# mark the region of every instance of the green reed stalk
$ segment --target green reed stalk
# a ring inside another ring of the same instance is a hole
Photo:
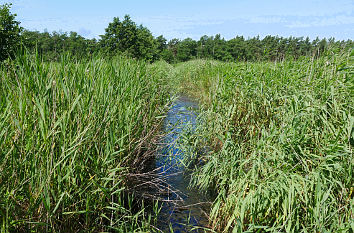
[[[296,61],[285,61],[281,63],[225,63],[199,60],[180,64],[176,67],[176,73],[171,79],[184,91],[197,97],[203,104],[200,118],[203,123],[197,130],[197,134],[187,140],[196,152],[208,144],[213,150],[199,158],[205,161],[204,166],[196,167],[192,179],[192,185],[212,193],[216,196],[211,213],[211,225],[215,230],[225,232],[347,232],[354,231],[353,197],[354,98],[353,56],[343,55],[331,55],[317,59],[303,58]]]
[[[156,72],[143,62],[118,57],[110,60],[105,60],[95,57],[87,62],[77,62],[64,55],[58,63],[43,62],[38,56],[25,54],[17,56],[15,60],[2,64],[0,70],[0,227],[1,231],[73,231],[85,229],[94,232],[112,229],[124,232],[134,230],[150,229],[143,209],[137,212],[133,208],[134,201],[126,191],[129,182],[126,177],[139,163],[144,161],[142,149],[151,138],[150,133],[159,125],[159,118],[164,112],[170,95],[165,91],[162,73]]]

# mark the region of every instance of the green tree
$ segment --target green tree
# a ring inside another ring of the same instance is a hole
[[[20,43],[20,39],[19,41],[21,28],[19,25],[21,23],[15,20],[16,14],[12,14],[10,11],[11,4],[3,4],[5,5],[0,5],[0,61],[4,60],[9,56],[13,55],[17,47]]]
[[[167,40],[161,35],[159,36],[155,39],[156,47],[156,52],[154,60],[164,59],[163,56],[163,55],[167,49]]]
[[[180,40],[176,38],[173,39],[168,42],[168,49],[172,51],[173,55],[176,56],[177,54],[177,49],[178,45],[180,42]]]
[[[243,36],[238,36],[228,41],[228,46],[230,55],[234,58],[233,59],[237,61],[244,60],[246,59],[246,52],[245,41]]]
[[[224,38],[222,38],[220,34],[216,34],[213,41],[213,48],[212,50],[213,58],[217,60],[221,60],[225,61],[232,60],[232,56],[230,55],[228,51],[227,44]]]
[[[197,43],[198,45],[197,53],[199,54],[197,56],[200,58],[208,58],[208,59],[212,58],[212,53],[214,45],[214,41],[213,43],[214,37],[212,36],[210,37],[206,35],[203,35]]]
[[[182,41],[179,42],[177,48],[177,57],[178,61],[186,61],[195,58],[197,54],[197,42],[190,38],[187,38]]]
[[[23,44],[29,51],[33,52],[37,52],[42,55],[44,59],[49,61],[58,60],[63,52],[68,53],[76,58],[81,59],[85,59],[97,51],[97,43],[96,39],[87,39],[75,32],[64,33],[60,32],[53,32],[53,33],[23,30],[21,34]]]
[[[140,59],[153,60],[154,56],[156,53],[157,45],[151,33],[147,28],[142,26],[143,25],[138,26],[135,22],[132,21],[129,15],[125,15],[123,22],[117,17],[115,17],[105,30],[105,34],[101,36],[101,46],[105,52],[107,52],[110,54],[115,54],[119,53],[123,54]]]
[[[165,49],[167,49],[167,40],[161,35],[157,37],[156,40],[158,52],[162,52]]]

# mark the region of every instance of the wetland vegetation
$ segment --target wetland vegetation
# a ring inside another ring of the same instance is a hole
[[[0,6],[1,25],[7,25],[0,35],[0,232],[156,232],[173,229],[181,215],[173,215],[173,222],[166,221],[166,226],[161,228],[161,217],[169,213],[161,198],[146,187],[165,187],[175,195],[182,191],[193,196],[184,206],[193,206],[206,197],[210,205],[206,212],[188,215],[188,208],[181,210],[193,226],[183,230],[217,232],[354,232],[353,148],[354,144],[354,53],[352,41],[316,40],[310,43],[307,39],[270,37],[244,39],[240,37],[227,41],[217,37],[202,37],[199,42],[190,39],[166,41],[163,37],[154,38],[146,27],[136,25],[127,15],[123,21],[115,18],[100,41],[86,39],[74,33],[56,34],[23,31],[10,11],[9,5]],[[159,157],[161,149],[164,155],[174,156],[167,172],[162,167],[169,163]],[[127,36],[117,32],[133,32],[136,44],[130,44]],[[177,168],[177,178],[162,177]],[[175,99],[181,93],[195,101]],[[203,218],[201,227],[193,220],[195,216]],[[166,140],[168,145],[159,146]]]

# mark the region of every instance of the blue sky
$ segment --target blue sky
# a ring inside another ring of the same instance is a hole
[[[116,0],[6,0],[0,0],[0,4],[8,2],[13,2],[12,12],[18,14],[17,18],[25,29],[42,31],[46,29],[50,31],[75,31],[88,38],[97,38],[102,35],[109,22],[115,17],[123,18],[124,14],[129,14],[134,21],[149,28],[154,36],[163,35],[168,39],[177,38],[181,39],[189,37],[197,40],[203,35],[214,35],[219,33],[228,40],[238,35],[242,35],[246,37],[273,35],[286,36],[308,36],[313,39],[317,36],[322,37],[334,37],[338,39],[354,39],[354,0],[236,0],[188,0],[173,1],[159,0],[128,0],[124,1]]]

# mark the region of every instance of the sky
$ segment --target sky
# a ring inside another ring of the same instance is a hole
[[[181,0],[177,1],[157,0],[0,0],[0,4],[13,3],[11,12],[17,14],[17,20],[21,22],[21,26],[29,30],[48,31],[59,31],[64,32],[75,31],[87,38],[97,38],[105,32],[104,30],[115,17],[123,18],[126,14],[130,15],[133,21],[148,28],[154,36],[162,35],[168,39],[176,38],[181,39],[189,37],[197,40],[204,35],[209,36],[219,34],[226,39],[230,39],[236,36],[253,37],[258,35],[262,38],[267,35],[289,37],[287,36],[304,37],[309,36],[311,39],[333,37],[339,40],[354,39],[354,0],[232,0]]]

